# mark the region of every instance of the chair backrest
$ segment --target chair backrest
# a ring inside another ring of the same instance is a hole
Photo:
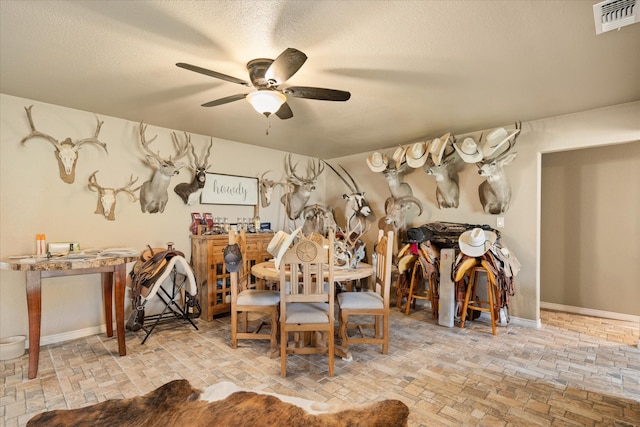
[[[375,290],[384,300],[385,307],[388,307],[390,298],[391,277],[392,267],[394,232],[391,230],[385,235],[383,230],[379,230],[378,240],[375,249],[375,261],[374,282]]]
[[[280,279],[281,299],[282,303],[291,302],[325,302],[330,304],[330,312],[333,313],[334,288],[334,232],[330,232],[328,248],[319,242],[302,237],[292,248],[288,249],[282,258],[280,269]]]

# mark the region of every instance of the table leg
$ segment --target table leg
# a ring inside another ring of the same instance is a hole
[[[103,272],[101,275],[102,284],[103,300],[105,315],[106,333],[108,337],[113,337],[113,317],[112,313],[113,307],[113,272]]]
[[[115,278],[115,301],[116,323],[116,330],[118,343],[119,355],[124,357],[126,354],[125,327],[124,305],[126,281],[126,264],[122,263],[115,266],[114,272]]]
[[[28,378],[33,380],[37,375],[39,358],[41,323],[41,276],[40,271],[26,271],[26,286],[28,313],[29,331],[29,357]]]

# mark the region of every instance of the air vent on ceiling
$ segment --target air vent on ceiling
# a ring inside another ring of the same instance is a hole
[[[599,34],[626,26],[637,22],[636,0],[609,0],[593,5],[594,19],[595,20],[596,34]]]

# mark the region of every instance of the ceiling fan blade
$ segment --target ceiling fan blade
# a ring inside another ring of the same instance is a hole
[[[248,95],[246,94],[236,94],[226,97],[222,98],[205,103],[200,106],[205,107],[211,107],[220,105],[232,102],[243,99]]]
[[[294,116],[291,109],[289,105],[285,102],[281,106],[279,110],[275,113],[280,119],[288,119]]]
[[[265,78],[272,86],[276,86],[282,84],[297,72],[307,59],[307,56],[302,52],[293,48],[287,48],[277,57],[265,72]]]
[[[313,87],[294,86],[288,87],[282,90],[284,94],[299,98],[333,101],[345,101],[349,100],[351,95],[350,92],[338,90]]]
[[[230,76],[207,69],[203,68],[193,65],[185,63],[175,63],[178,67],[192,71],[223,80],[234,83],[243,85],[248,87],[252,87],[250,83],[246,81]]]

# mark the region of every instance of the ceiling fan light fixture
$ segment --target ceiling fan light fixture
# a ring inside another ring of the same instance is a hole
[[[263,114],[267,117],[272,114],[278,111],[282,105],[287,100],[286,96],[279,92],[271,90],[258,90],[247,95],[246,99],[252,106],[255,110],[261,114]]]

